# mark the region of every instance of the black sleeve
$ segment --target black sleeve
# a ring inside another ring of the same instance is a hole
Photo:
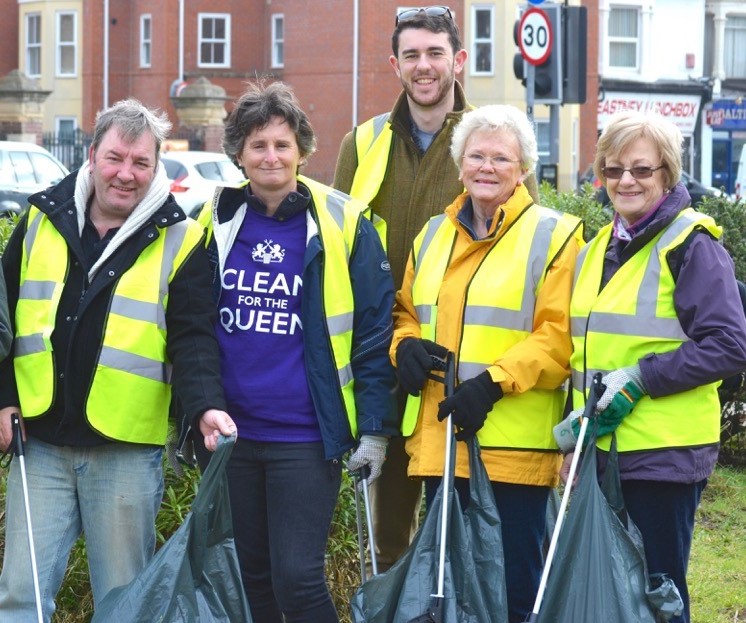
[[[214,328],[216,309],[212,294],[211,275],[203,240],[195,248],[171,281],[166,315],[167,327],[167,354],[172,366],[172,385],[180,403],[180,408],[194,425],[205,410],[212,408],[225,410],[226,406],[221,383],[220,356]]]

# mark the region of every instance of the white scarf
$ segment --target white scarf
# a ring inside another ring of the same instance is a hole
[[[143,199],[135,208],[107,245],[100,257],[89,270],[88,277],[91,282],[103,263],[128,239],[145,224],[167,199],[169,192],[169,181],[160,162],[159,162],[153,179],[146,195]],[[94,190],[91,176],[92,172],[88,160],[81,167],[77,176],[74,198],[77,216],[79,235],[81,235],[84,227],[87,204]]]

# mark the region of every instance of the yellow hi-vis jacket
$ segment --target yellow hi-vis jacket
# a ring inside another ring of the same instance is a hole
[[[683,243],[695,228],[705,228],[718,239],[722,231],[711,218],[689,208],[681,212],[673,222],[619,268],[599,293],[605,254],[612,231],[612,223],[601,229],[595,239],[582,250],[578,260],[571,304],[573,404],[575,408],[582,408],[593,376],[596,372],[606,373],[620,368],[637,364],[640,359],[649,354],[670,352],[689,339],[681,327],[674,305],[675,282],[667,261],[667,254]],[[720,409],[715,382],[691,390],[654,399],[645,395],[616,430],[618,451],[623,452],[668,448],[681,448],[715,443],[719,440]],[[599,448],[610,448],[611,434],[598,440]]]
[[[323,297],[327,328],[338,376],[339,384],[352,436],[357,437],[357,414],[354,392],[354,382],[351,364],[354,310],[354,300],[348,267],[356,236],[360,216],[368,207],[342,193],[299,174],[296,178],[310,190],[316,210],[317,223],[307,214],[312,230],[318,228],[324,247],[325,259],[323,267]],[[221,225],[215,226],[218,215],[212,200],[204,205],[197,220],[208,229],[207,244],[212,235],[217,243],[221,274],[226,257],[234,241],[243,218],[243,214],[236,216],[236,224],[227,235],[220,234]],[[250,184],[248,179],[242,186]]]
[[[160,236],[144,249],[132,267],[120,277],[114,289],[105,331],[86,404],[86,416],[91,427],[105,437],[124,442],[164,445],[167,434],[167,413],[171,402],[170,367],[166,353],[166,327],[165,322],[169,283],[201,239],[204,231],[198,224],[188,220],[158,229]],[[26,420],[45,414],[52,405],[55,384],[53,355],[51,341],[58,306],[68,270],[68,253],[65,241],[43,213],[33,206],[29,210],[28,224],[24,241],[17,309],[14,366],[21,409]]]
[[[579,219],[534,205],[525,187],[521,185],[495,215],[489,238],[474,241],[456,218],[468,195],[461,195],[442,216],[431,219],[416,238],[402,289],[397,296],[396,325],[392,356],[401,339],[412,336],[432,340],[456,353],[458,382],[462,382],[488,370],[494,382],[500,383],[505,396],[495,404],[478,436],[490,480],[524,484],[549,485],[556,483],[559,460],[551,429],[560,420],[566,393],[560,388],[567,378],[570,350],[569,327],[569,298],[575,257],[582,241]],[[442,475],[445,432],[443,423],[437,422],[437,403],[443,399],[443,385],[428,381],[420,397],[409,397],[402,426],[410,456],[410,475]],[[456,475],[469,476],[465,448],[458,446]]]
[[[349,195],[368,206],[377,195],[385,176],[389,164],[393,134],[389,120],[390,113],[384,113],[368,120],[354,129],[354,133],[358,167],[354,177]],[[363,214],[373,222],[385,250],[387,245],[387,237],[386,222],[377,215],[368,207]]]

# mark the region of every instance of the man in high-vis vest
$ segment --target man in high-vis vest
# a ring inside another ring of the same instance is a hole
[[[403,88],[391,111],[368,120],[346,135],[341,143],[333,186],[370,205],[373,214],[386,222],[386,231],[380,229],[390,262],[395,287],[401,286],[408,256],[415,236],[429,218],[440,214],[464,189],[449,153],[452,131],[464,112],[471,108],[457,79],[468,58],[449,8],[441,6],[404,10],[397,16],[389,60]],[[371,487],[374,526],[379,570],[386,570],[401,556],[416,531],[422,493],[420,481],[407,478],[407,459],[403,438],[392,438],[389,443],[387,458],[382,475]],[[528,176],[526,185],[534,200],[539,202],[535,176]],[[407,392],[399,391],[399,407],[402,415]]]
[[[194,425],[200,429],[208,449],[214,450],[220,434],[233,435],[237,429],[225,410],[213,324],[215,315],[203,228],[187,217],[169,194],[169,184],[158,158],[161,143],[171,127],[165,116],[149,110],[135,100],[125,100],[98,114],[88,161],[56,185],[29,198],[31,207],[21,218],[1,258],[13,327],[13,351],[0,365],[0,447],[7,449],[12,439],[11,415],[19,413],[25,433],[25,460],[43,620],[50,621],[71,548],[79,536],[84,533],[94,602],[98,604],[111,588],[129,583],[152,558],[155,544],[155,521],[163,493],[162,452],[167,437],[172,385]],[[38,621],[35,584],[30,562],[21,475],[14,459],[7,481],[5,550],[0,585],[0,621]]]

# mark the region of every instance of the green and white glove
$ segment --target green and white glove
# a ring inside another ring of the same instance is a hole
[[[615,431],[625,416],[629,414],[646,392],[642,378],[639,365],[619,369],[604,376],[601,381],[605,389],[596,406],[596,412],[598,416],[598,438],[607,435]],[[579,435],[581,423],[580,419],[584,412],[582,408],[571,412],[567,418],[554,427],[553,433],[558,446],[564,454],[574,449]],[[586,430],[584,447],[591,432],[590,425]]]
[[[371,483],[381,474],[382,466],[385,460],[388,441],[386,437],[370,435],[362,435],[359,444],[357,448],[350,457],[347,463],[347,469],[351,472],[355,472],[368,465],[370,469],[370,473],[368,477],[368,483]]]
[[[598,437],[604,436],[613,432],[647,392],[643,382],[639,365],[619,369],[604,376],[601,382],[606,388],[596,407],[596,411],[599,415],[599,422]]]

